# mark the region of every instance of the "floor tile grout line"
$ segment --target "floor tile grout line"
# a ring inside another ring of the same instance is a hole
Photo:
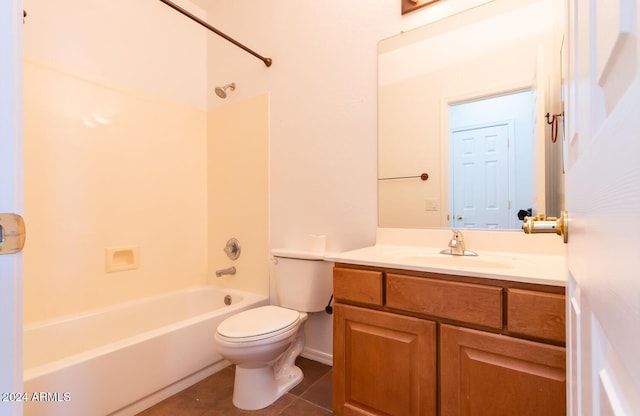
[[[323,406],[318,403],[312,401],[302,396],[305,394],[322,381],[323,378],[326,377],[330,370],[324,374],[315,381],[297,397],[320,408],[327,410],[332,411],[332,409],[329,409]]]
[[[292,406],[295,402],[297,400],[303,401],[317,408],[330,412],[331,415],[333,415],[332,409],[325,408],[325,407],[313,402],[299,396],[293,396],[296,398],[292,401],[277,414],[280,415],[287,409]]]
[[[300,397],[306,393],[308,392],[322,380],[322,378],[326,376],[328,372],[321,376],[307,387],[300,395]]]
[[[323,378],[329,373],[332,371],[332,367],[329,367],[325,372],[314,381],[305,389],[298,395],[294,394],[295,396],[299,397],[306,393],[313,387]]]
[[[292,406],[295,401],[300,399],[298,396],[292,395],[294,398],[294,400],[291,400],[285,407],[280,410],[276,416],[280,415],[287,409]]]

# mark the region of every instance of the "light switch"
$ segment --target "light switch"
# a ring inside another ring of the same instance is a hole
[[[425,201],[425,210],[428,211],[439,211],[439,200],[435,198],[427,198]]]

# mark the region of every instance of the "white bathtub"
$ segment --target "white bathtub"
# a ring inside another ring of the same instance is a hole
[[[203,286],[164,295],[151,297],[76,316],[26,326],[24,333],[24,416],[75,416],[132,415],[225,367],[228,363],[214,349],[214,335],[218,325],[223,319],[241,310],[267,304],[267,297],[249,293]],[[232,303],[228,306],[223,302],[226,295],[231,295]]]

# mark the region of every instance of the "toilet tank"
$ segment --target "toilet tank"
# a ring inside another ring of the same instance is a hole
[[[286,249],[275,249],[271,251],[275,261],[275,278],[278,302],[280,306],[303,312],[313,312],[324,311],[330,299],[332,292],[332,273],[333,263],[324,261],[324,253],[299,251]]]

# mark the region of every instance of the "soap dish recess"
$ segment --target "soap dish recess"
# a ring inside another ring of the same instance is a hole
[[[105,259],[105,267],[107,273],[136,269],[139,268],[139,246],[128,246],[126,247],[111,247],[105,249],[106,258]]]

